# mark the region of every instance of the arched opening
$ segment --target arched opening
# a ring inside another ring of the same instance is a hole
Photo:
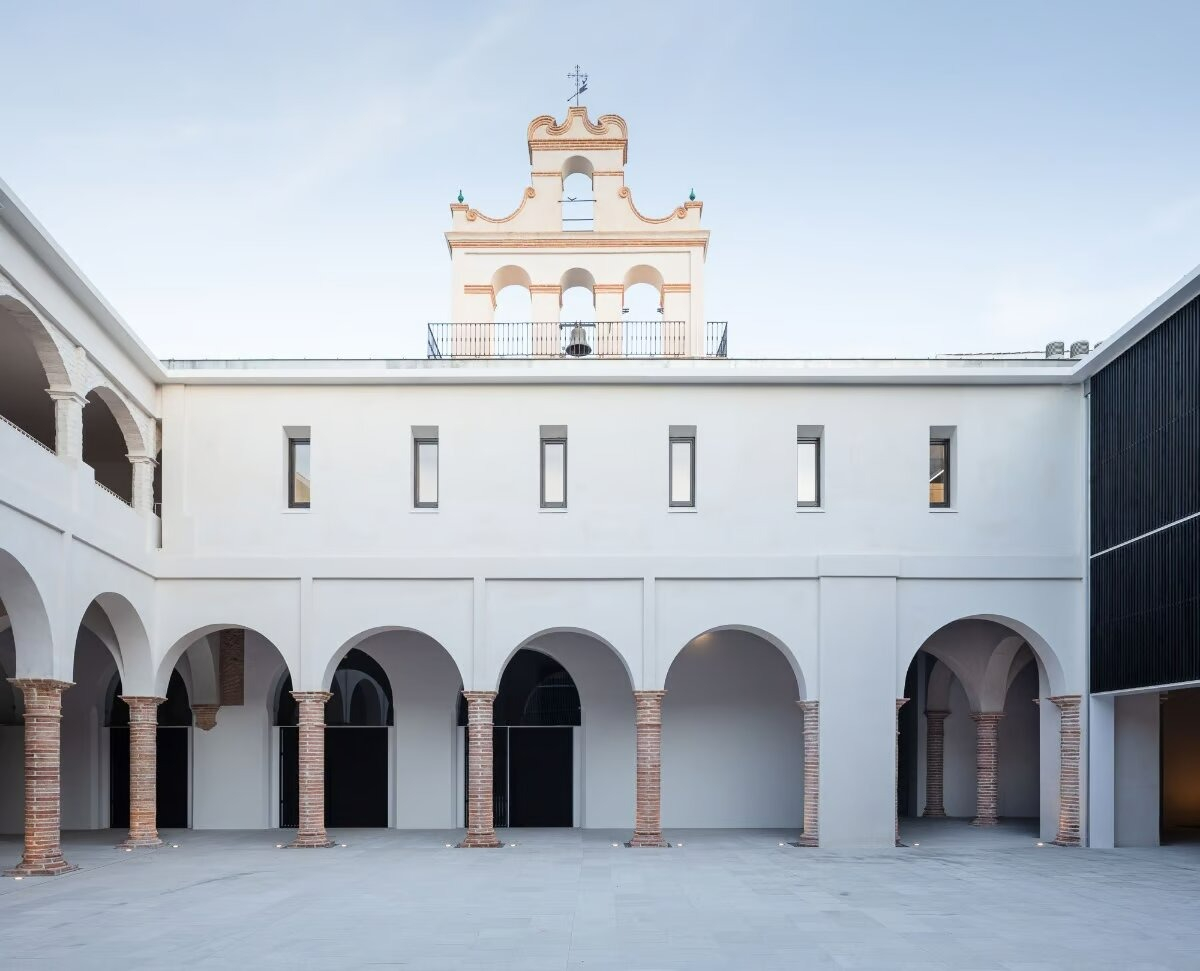
[[[595,279],[589,271],[575,267],[565,272],[560,279],[561,305],[560,310],[560,351],[570,357],[584,357],[593,354],[597,348],[595,290]]]
[[[741,629],[721,629],[694,637],[673,661],[666,676],[662,718],[662,828],[801,828],[803,821],[803,717],[798,702],[804,695],[789,658],[764,636]]]
[[[27,309],[8,298],[0,301],[0,417],[51,451],[55,450],[55,426],[54,403],[47,392],[50,384],[50,378],[29,331],[31,327],[40,329],[40,324]],[[49,344],[51,338],[42,332],[43,344]]]
[[[562,216],[562,228],[564,232],[582,232],[591,231],[594,227],[594,192],[593,179],[594,167],[589,160],[581,156],[571,156],[564,161],[562,171],[563,183],[561,204]]]
[[[897,808],[901,842],[932,842],[971,833],[990,841],[1035,841],[1042,830],[1052,839],[1057,790],[1056,766],[1044,765],[1043,752],[1057,749],[1057,712],[1047,698],[1051,694],[1044,663],[1023,636],[1008,626],[989,619],[964,619],[947,625],[929,637],[913,657],[906,675],[903,696],[909,699],[898,714]]]
[[[390,780],[389,766],[390,728],[394,722],[394,706],[391,682],[380,663],[364,651],[352,647],[336,667],[329,689],[332,696],[325,706],[325,818],[327,827],[388,827]],[[299,825],[299,739],[297,725],[297,705],[291,694],[291,678],[287,676],[279,687],[274,724],[280,727],[281,805],[281,827]]]
[[[23,832],[23,750],[24,744],[23,709],[19,691],[7,681],[16,673],[16,647],[13,628],[4,602],[0,599],[0,834],[17,834]]]
[[[531,289],[531,278],[524,268],[513,265],[507,265],[498,269],[493,275],[491,284],[495,302],[494,319],[495,323],[523,323],[533,320]],[[499,339],[505,335],[498,335]]]
[[[93,389],[86,397],[86,405],[83,410],[83,461],[94,469],[95,481],[128,504],[132,503],[132,466],[128,459],[129,449],[125,435],[114,413],[101,389]]]
[[[561,663],[542,651],[524,648],[516,652],[506,665],[493,711],[493,764],[494,822],[497,827],[571,827],[575,820],[575,731],[581,724],[580,695],[573,679]],[[460,705],[459,723],[466,725],[466,703]]]
[[[191,763],[191,730],[193,722],[189,693],[179,671],[172,671],[165,699],[158,707],[156,742],[156,795],[158,829],[187,828],[190,824],[189,780]],[[129,827],[130,789],[129,706],[121,699],[122,685],[119,676],[114,676],[107,691],[104,723],[109,735],[110,797],[110,827],[124,830]]]

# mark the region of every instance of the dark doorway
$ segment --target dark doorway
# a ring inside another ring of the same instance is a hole
[[[158,708],[156,776],[157,825],[160,829],[188,827],[190,777],[189,746],[192,717],[186,686],[178,673],[173,671],[169,684],[166,699]],[[110,690],[108,710],[108,725],[110,733],[110,827],[123,829],[129,827],[129,708],[120,698],[121,685],[118,679]]]
[[[387,827],[389,812],[388,783],[388,727],[394,723],[391,686],[381,666],[365,652],[351,649],[339,665],[330,688],[332,695],[325,712],[325,824],[329,827]],[[299,825],[299,777],[297,708],[291,693],[291,682],[288,676],[281,686],[276,708],[276,724],[280,726],[280,827],[295,828]]]
[[[582,723],[578,691],[568,672],[555,660],[535,650],[518,650],[505,669],[494,710],[494,824],[501,827],[569,827],[573,825],[574,789],[574,728]]]

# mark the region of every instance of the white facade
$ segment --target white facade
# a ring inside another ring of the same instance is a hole
[[[388,824],[408,829],[462,825],[462,734],[455,717],[460,690],[495,691],[514,652],[527,646],[556,658],[577,685],[582,713],[574,744],[575,825],[629,829],[634,813],[634,691],[664,688],[662,813],[664,827],[801,827],[804,758],[798,700],[820,700],[820,844],[833,847],[890,845],[895,837],[897,713],[913,659],[923,653],[911,706],[923,706],[934,661],[946,665],[945,809],[951,816],[975,813],[973,712],[1001,710],[1000,814],[1039,817],[1044,839],[1059,827],[1058,713],[1048,697],[1087,694],[1085,395],[1078,361],[763,362],[704,359],[700,206],[688,202],[659,229],[637,218],[624,183],[624,122],[572,111],[563,127],[541,118],[531,126],[532,190],[502,228],[452,205],[453,321],[491,321],[496,273],[522,258],[528,284],[554,286],[576,269],[612,286],[653,256],[664,283],[689,287],[663,292],[664,318],[689,322],[688,352],[653,359],[292,362],[165,369],[136,339],[5,189],[0,217],[0,330],[6,341],[34,336],[59,413],[57,454],[0,422],[0,667],[5,675],[75,681],[64,697],[64,826],[106,827],[110,784],[103,702],[117,673],[125,694],[162,695],[178,669],[193,705],[218,703],[215,632],[246,629],[244,704],[221,706],[215,729],[190,729],[189,823],[196,828],[264,828],[279,824],[279,733],[273,713],[286,676],[297,690],[326,691],[341,658],[357,647],[384,667],[394,695],[388,759]],[[97,386],[126,436],[132,506],[99,489],[70,427]],[[561,173],[592,151],[597,252],[555,227]],[[20,693],[14,690],[0,735],[0,831],[20,831]],[[568,439],[567,509],[539,506],[539,438],[549,425]],[[695,506],[668,505],[668,438],[678,428],[695,429]],[[311,441],[311,508],[287,507],[287,436],[300,428]],[[413,439],[432,433],[438,438],[438,507],[414,508]],[[798,428],[821,437],[821,505],[796,505]],[[952,440],[952,506],[929,507],[928,441],[935,430]],[[919,727],[910,767],[913,814],[924,808],[924,727]],[[161,521],[145,477],[161,464]],[[621,320],[604,308],[605,291],[593,289],[598,320]],[[570,149],[536,141],[559,126]],[[541,241],[522,257],[512,245],[523,238]],[[530,319],[559,321],[557,308]]]

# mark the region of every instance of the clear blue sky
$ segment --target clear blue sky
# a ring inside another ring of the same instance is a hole
[[[459,188],[484,212],[510,212],[528,179],[525,126],[538,113],[564,114],[575,62],[591,74],[590,113],[619,112],[630,124],[628,181],[643,212],[667,212],[695,186],[711,236],[706,316],[730,320],[731,352],[739,356],[897,355],[1037,348],[1052,339],[1102,339],[1200,261],[1200,153],[1196,63],[1200,5],[1194,2],[665,3],[443,3],[342,2],[68,3],[0,0],[4,34],[0,173],[154,351],[165,356],[421,356],[425,321],[446,319],[449,304],[448,205]]]

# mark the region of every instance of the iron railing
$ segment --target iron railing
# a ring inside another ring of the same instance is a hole
[[[3,416],[0,416],[0,423],[7,425],[15,430],[20,434],[51,454],[55,454],[55,449],[49,446],[13,422]]]
[[[667,320],[619,320],[596,322],[441,322],[428,324],[427,355],[428,359],[545,358],[671,358],[724,358],[727,354],[727,324],[723,322],[706,322],[703,348],[698,350],[689,345],[688,322]]]
[[[132,502],[126,499],[104,485],[97,481],[93,484],[113,498],[127,506],[132,507]]]

